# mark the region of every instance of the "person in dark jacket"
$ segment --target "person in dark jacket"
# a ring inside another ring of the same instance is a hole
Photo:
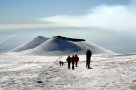
[[[69,57],[68,55],[67,61],[68,65],[68,69],[70,69],[71,59],[70,55]]]
[[[64,64],[64,62],[62,60],[61,63],[62,67]]]
[[[90,68],[90,63],[92,54],[91,50],[87,50],[86,55],[86,66],[89,70]]]
[[[79,58],[78,55],[75,55],[75,62],[76,68],[78,63],[79,62]]]
[[[72,70],[74,70],[75,58],[74,54],[71,59],[72,65]]]
[[[61,63],[63,62],[59,61],[60,67],[61,65]]]

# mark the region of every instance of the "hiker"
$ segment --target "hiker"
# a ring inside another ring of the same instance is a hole
[[[71,59],[72,65],[72,70],[74,70],[74,66],[75,60],[75,56],[73,55]]]
[[[63,62],[59,61],[60,66],[63,64],[61,63]]]
[[[68,65],[68,69],[70,69],[71,59],[70,55],[69,57],[68,55],[67,61]]]
[[[86,66],[89,70],[90,68],[90,64],[92,53],[90,50],[87,50],[86,55]]]
[[[64,62],[62,60],[61,63],[62,67],[64,64]]]
[[[75,62],[76,68],[78,63],[79,62],[79,58],[78,55],[75,55]]]
[[[59,61],[60,67],[61,65],[61,61]]]

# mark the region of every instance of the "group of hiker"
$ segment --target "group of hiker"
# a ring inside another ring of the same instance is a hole
[[[63,61],[59,61],[60,66],[63,66],[64,64],[64,62]]]
[[[72,70],[74,70],[75,65],[77,68],[78,61],[79,63],[79,59],[78,55],[73,55],[72,57],[68,56],[67,61],[68,65],[68,69],[70,69],[70,66],[72,62]]]
[[[78,66],[79,59],[78,55],[73,55],[72,57],[68,56],[66,60],[66,61],[68,64],[68,69],[70,69],[71,68],[71,64],[72,64],[72,70],[76,69],[74,68]],[[86,55],[86,67],[87,69],[91,69],[90,65],[92,53],[91,50],[87,50]],[[64,62],[63,61],[59,61],[60,66],[63,66]]]

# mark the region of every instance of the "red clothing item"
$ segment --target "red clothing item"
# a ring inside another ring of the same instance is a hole
[[[75,57],[72,57],[71,59],[72,63],[75,63],[76,61]]]

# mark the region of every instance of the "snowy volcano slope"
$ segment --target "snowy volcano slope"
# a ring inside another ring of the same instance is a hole
[[[38,46],[50,38],[42,37],[44,36],[39,36],[35,38],[31,41],[27,43],[17,47],[14,49],[10,51],[13,52],[18,52],[30,49],[32,49]]]
[[[79,55],[80,61],[78,64],[78,67],[75,68],[75,70],[67,69],[67,63],[60,67],[58,63],[61,59],[61,61],[66,61],[66,56],[20,56],[13,54],[1,54],[0,57],[0,90],[136,90],[136,55],[115,55],[109,56],[111,55],[99,56],[93,56],[92,58],[91,67],[94,69],[86,69],[85,64],[85,56],[83,55]]]
[[[29,50],[25,52],[22,53],[37,55],[66,55],[70,54],[68,55],[77,54],[85,54],[88,49],[90,49],[91,50],[93,54],[115,54],[112,51],[105,49],[95,44],[84,41],[78,41],[78,40],[76,41],[63,38],[58,37],[55,37],[51,38],[47,40],[43,43],[37,47],[31,50]]]

